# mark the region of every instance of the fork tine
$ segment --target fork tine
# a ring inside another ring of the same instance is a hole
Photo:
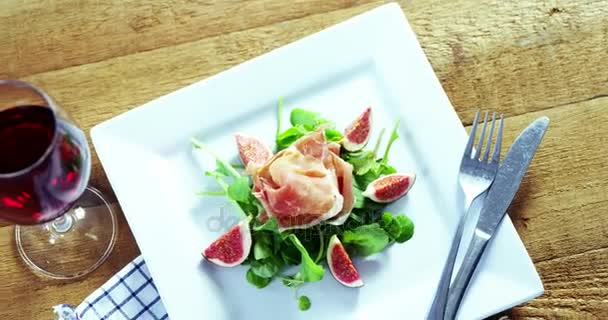
[[[473,159],[479,159],[479,156],[481,152],[481,148],[483,147],[483,143],[486,131],[488,116],[488,111],[486,111],[485,114],[483,127],[481,131],[480,139],[479,139],[478,143]]]
[[[489,151],[490,153],[492,139],[495,125],[496,116],[496,112],[493,112],[491,125],[490,127],[490,131],[487,139],[486,146],[482,161],[485,162],[487,162],[489,155]]]
[[[504,118],[502,113],[500,116],[500,122],[499,126],[496,140],[493,153],[492,160],[491,158],[492,163],[498,163],[500,158],[501,145],[503,130]]]
[[[478,110],[475,115],[473,122],[473,125],[470,134],[464,153],[463,158],[466,156],[471,157],[473,142],[474,144],[476,130],[479,117],[480,111]]]

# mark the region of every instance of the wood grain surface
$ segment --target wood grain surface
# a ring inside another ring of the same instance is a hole
[[[404,0],[399,2],[450,99],[465,125],[469,126],[476,108],[497,110],[506,114],[506,141],[510,141],[534,118],[543,115],[551,117],[550,128],[510,210],[511,216],[545,284],[546,294],[508,312],[511,319],[608,319],[608,125],[608,1],[535,1]],[[263,0],[236,1],[176,0],[142,1],[110,0],[5,0],[0,2],[0,78],[20,78],[38,85],[46,90],[69,111],[80,126],[87,131],[94,125],[167,93],[225,70],[235,65],[380,5],[385,1]],[[140,253],[117,204],[120,217],[120,237],[114,252],[105,264],[84,280],[60,283],[36,277],[27,270],[16,254],[12,226],[0,226],[0,319],[50,319],[50,306],[59,303],[76,304]],[[99,163],[95,157],[92,182],[115,202],[115,198]]]

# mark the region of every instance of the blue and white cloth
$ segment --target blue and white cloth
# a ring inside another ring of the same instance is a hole
[[[143,259],[141,256],[131,262],[99,288],[89,295],[75,310],[79,320],[132,320],[136,319],[147,320],[167,320],[168,316],[163,305],[154,283]]]

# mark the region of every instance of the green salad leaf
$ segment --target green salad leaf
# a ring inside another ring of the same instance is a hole
[[[191,142],[194,147],[202,150],[206,152],[212,156],[216,161],[217,169],[214,171],[223,176],[230,176],[236,178],[241,176],[236,169],[231,166],[230,164],[222,159],[212,151],[205,146],[202,142],[195,138],[191,138]]]
[[[388,160],[388,155],[391,148],[393,144],[399,137],[398,133],[398,129],[400,121],[400,119],[398,119],[395,124],[389,138],[389,141],[386,148],[382,158],[382,162],[383,164],[387,164]]]
[[[286,286],[288,287],[295,288],[302,286],[304,283],[304,281],[300,279],[299,279],[294,276],[295,277],[285,277],[282,279],[282,283]]]
[[[197,195],[202,196],[226,196],[226,192],[222,190],[218,190],[220,191],[200,191],[196,193]]]
[[[275,136],[278,137],[282,129],[283,109],[283,98],[281,97],[280,96],[277,108],[277,123],[276,132]],[[278,146],[278,140],[276,141]]]
[[[365,207],[366,199],[363,195],[363,190],[362,190],[357,186],[353,186],[353,194],[355,199],[354,208],[357,209],[361,209]]]
[[[234,180],[232,184],[228,187],[227,194],[230,198],[236,201],[246,203],[250,202],[252,194],[250,185],[249,178],[245,177],[239,177]]]
[[[288,147],[292,144],[297,140],[309,132],[302,126],[294,126],[281,133],[277,137],[277,147],[278,151],[282,150]]]
[[[357,254],[367,256],[381,251],[389,244],[389,237],[386,231],[376,223],[371,223],[373,224],[363,225],[351,230],[346,230],[342,236],[342,243],[352,245],[355,247]]]
[[[272,279],[270,278],[261,277],[255,274],[251,268],[247,271],[246,276],[246,278],[248,282],[260,289],[265,287],[270,283]]]
[[[399,137],[398,130],[398,119],[391,132],[382,157],[377,157],[385,130],[383,127],[373,149],[365,149],[353,152],[341,149],[340,157],[353,166],[353,192],[355,200],[354,206],[348,220],[341,226],[325,224],[304,230],[280,230],[277,218],[270,217],[263,223],[256,217],[264,212],[264,208],[258,199],[253,195],[251,177],[241,174],[244,168],[243,164],[231,164],[218,156],[201,142],[193,138],[191,142],[195,148],[203,150],[215,159],[215,169],[206,169],[205,175],[214,178],[219,186],[218,190],[206,190],[196,193],[202,196],[224,196],[237,206],[249,220],[252,239],[252,250],[243,264],[248,265],[246,281],[258,288],[264,288],[277,277],[285,286],[294,289],[294,297],[300,310],[304,311],[310,309],[311,303],[309,297],[297,294],[298,289],[307,283],[321,281],[326,271],[322,265],[327,249],[327,238],[337,234],[344,244],[354,251],[357,255],[368,256],[381,251],[392,243],[402,243],[412,238],[414,231],[414,223],[404,214],[394,215],[389,212],[383,212],[386,205],[372,201],[362,195],[369,183],[384,175],[395,173],[396,169],[388,163],[390,151],[394,143]],[[290,146],[301,137],[322,128],[328,142],[340,142],[344,139],[342,132],[336,128],[334,123],[326,119],[319,113],[299,108],[292,109],[289,118],[290,127],[282,129],[283,109],[283,99],[280,98],[277,110],[276,150],[280,151]],[[289,266],[293,266],[299,269],[295,274],[287,275],[280,273]]]
[[[298,273],[300,279],[305,282],[314,282],[319,281],[323,278],[324,274],[324,268],[313,261],[308,252],[297,237],[293,234],[290,234],[288,237],[300,252],[301,256],[301,263],[300,270]]]
[[[259,232],[261,233],[256,233],[255,242],[253,248],[254,256],[255,260],[261,260],[273,256],[273,252],[271,236],[270,234],[263,232]]]
[[[278,272],[282,266],[280,260],[275,258],[271,256],[271,257],[260,260],[258,260],[251,262],[251,269],[257,276],[265,278],[271,278],[275,276]]]
[[[357,151],[359,152],[350,153],[345,156],[347,162],[353,165],[354,174],[359,176],[364,175],[378,165],[376,161],[375,154],[371,151]]]
[[[258,224],[260,223],[257,219],[256,221],[257,225],[254,224],[253,230],[256,231],[270,231],[278,234],[279,233],[278,226],[278,222],[276,218],[272,217],[262,224]]]
[[[290,117],[290,123],[294,126],[302,125],[305,126],[317,126],[322,118],[319,113],[314,112],[298,108],[292,110]]]
[[[327,140],[331,142],[338,142],[342,140],[343,136],[341,132],[333,128],[326,128],[325,131],[325,135]]]
[[[414,225],[412,221],[404,214],[400,215],[393,215],[389,212],[384,212],[381,218],[380,226],[387,232],[391,239],[399,243],[402,243],[412,238],[414,231]]]
[[[303,136],[318,129],[322,125],[325,127],[324,132],[328,141],[333,142],[338,142],[342,140],[343,136],[341,132],[335,129],[334,125],[329,121],[321,117],[319,113],[314,112],[298,108],[294,108],[290,114],[290,122],[293,126],[283,131],[280,130],[280,124],[279,122],[276,138],[277,152],[286,148]],[[279,117],[281,117],[282,111],[282,104],[280,104],[280,108],[278,110]]]
[[[302,311],[306,311],[306,310],[310,309],[311,305],[311,301],[310,300],[307,296],[303,295],[299,297],[298,302],[299,309]]]

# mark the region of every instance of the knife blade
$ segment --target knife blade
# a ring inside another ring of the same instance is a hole
[[[483,206],[480,212],[478,221],[475,228],[472,239],[459,271],[449,291],[449,296],[444,319],[454,320],[465,293],[483,253],[487,245],[503,218],[516,193],[549,125],[549,117],[540,117],[533,122],[519,135],[511,146],[498,170],[493,183],[488,192]]]

